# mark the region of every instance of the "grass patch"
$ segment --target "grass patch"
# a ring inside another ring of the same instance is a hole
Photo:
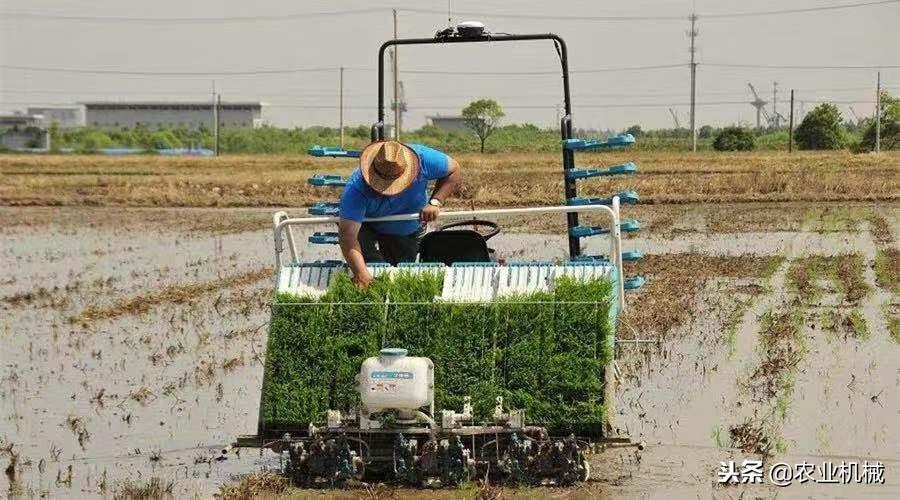
[[[821,312],[820,321],[821,319],[821,330],[832,333],[836,332],[840,318],[837,312],[833,309],[829,309]]]
[[[647,255],[632,265],[635,273],[648,277],[650,281],[641,289],[639,305],[629,308],[624,319],[635,331],[645,334],[663,334],[691,320],[695,310],[698,295],[702,292],[710,279],[717,277],[740,279],[761,277],[777,268],[784,257],[779,256],[765,257],[750,254],[735,256],[712,256],[695,253],[681,253],[679,254]]]
[[[867,322],[859,309],[853,309],[847,317],[847,326],[850,334],[855,337],[861,339],[869,339],[869,330]]]
[[[855,232],[859,230],[859,225],[862,219],[859,215],[858,211],[847,207],[826,207],[821,216],[820,223],[816,232]]]
[[[804,312],[798,308],[782,312],[767,312],[761,319],[760,346],[762,363],[755,371],[751,377],[751,383],[755,393],[764,401],[779,397],[783,394],[792,392],[793,386],[793,373],[802,359],[806,348],[804,340],[800,333],[803,324]]]
[[[174,482],[169,480],[164,480],[158,477],[151,477],[149,480],[141,482],[133,481],[124,481],[117,486],[114,492],[113,498],[117,500],[136,500],[172,498],[174,486]]]
[[[878,286],[895,294],[900,294],[900,249],[889,247],[890,248],[879,249],[875,256],[874,269]]]
[[[222,485],[216,497],[221,500],[241,500],[264,497],[271,497],[278,496],[286,492],[290,486],[290,482],[288,478],[276,473],[267,471],[263,471],[247,475],[236,482],[230,484]]]
[[[871,232],[874,239],[880,243],[893,243],[894,239],[890,225],[887,219],[872,212],[868,218]]]
[[[801,300],[806,303],[816,302],[827,292],[819,283],[822,278],[828,279],[834,287],[834,291],[842,294],[845,302],[852,304],[857,304],[870,292],[870,287],[865,281],[863,273],[864,261],[860,254],[844,254],[836,256],[822,256],[816,255],[799,258],[793,261],[788,271],[787,277],[789,286],[799,295]]]
[[[894,342],[900,343],[900,303],[894,302],[887,302],[882,305],[882,312],[887,322],[889,334]]]
[[[729,429],[732,445],[750,453],[756,453],[768,456],[786,452],[788,444],[779,433],[779,423],[787,418],[792,400],[797,369],[805,354],[807,347],[804,339],[800,333],[803,326],[805,313],[802,307],[792,307],[785,311],[767,311],[760,320],[759,344],[761,363],[751,375],[746,385],[755,401],[769,406],[768,413],[755,413],[752,418],[740,424],[732,425]]]
[[[732,311],[728,318],[725,328],[725,335],[726,343],[729,348],[729,356],[733,356],[736,350],[737,335],[744,313],[751,304],[753,300],[740,300]]]
[[[765,266],[763,269],[761,277],[768,280],[772,278],[784,261],[785,257],[783,256],[775,256],[767,259]]]
[[[609,322],[612,290],[608,280],[583,281],[559,277],[553,291],[510,297],[484,304],[442,303],[434,300],[442,288],[443,274],[414,274],[399,272],[392,277],[380,275],[367,290],[360,290],[342,273],[320,300],[284,295],[275,297],[268,343],[261,402],[261,423],[265,428],[288,427],[322,422],[326,409],[337,409],[350,415],[359,406],[355,377],[363,360],[378,353],[381,347],[404,347],[411,356],[428,356],[435,364],[435,410],[461,408],[464,396],[471,396],[477,420],[488,420],[493,410],[495,396],[503,396],[508,407],[524,409],[530,422],[545,425],[559,432],[598,428],[603,422],[603,373],[613,354],[613,326]]]
[[[891,337],[895,342],[900,343],[900,317],[896,315],[888,317],[888,325]]]
[[[87,322],[114,318],[124,315],[137,315],[146,313],[154,306],[166,303],[184,303],[194,300],[200,295],[211,293],[218,290],[240,286],[248,285],[272,276],[271,268],[258,269],[209,281],[185,285],[170,286],[148,294],[118,301],[108,306],[102,307],[91,306],[83,310],[78,316],[70,318],[70,322]]]

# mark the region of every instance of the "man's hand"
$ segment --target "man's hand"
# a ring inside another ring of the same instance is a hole
[[[430,204],[425,206],[422,210],[420,214],[420,218],[423,223],[429,223],[435,221],[437,217],[440,212],[440,208],[436,206]]]
[[[366,288],[372,282],[373,278],[366,265],[358,239],[361,223],[349,220],[341,219],[339,223],[339,241],[342,252],[353,276],[354,283],[361,288]]]
[[[363,268],[363,270],[353,275],[353,281],[358,287],[362,289],[366,289],[370,285],[373,280],[371,273],[369,272],[367,268]]]

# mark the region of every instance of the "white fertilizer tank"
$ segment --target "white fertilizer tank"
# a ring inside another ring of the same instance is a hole
[[[405,413],[412,413],[424,406],[429,406],[433,403],[434,365],[428,357],[407,357],[407,349],[387,348],[381,350],[379,356],[367,358],[362,364],[357,379],[362,405],[370,414],[387,409],[399,410]]]

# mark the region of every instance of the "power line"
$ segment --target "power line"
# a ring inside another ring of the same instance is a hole
[[[44,67],[13,65],[1,65],[2,69],[9,70],[82,74],[139,76],[186,76],[190,77],[213,76],[251,76],[339,71],[339,67],[281,68],[242,70],[187,71],[155,70],[130,70]],[[837,65],[823,66],[801,65],[770,65],[719,63],[696,63],[708,67],[762,69],[827,70],[861,70],[900,69],[900,65]],[[459,75],[463,76],[478,75],[502,76],[543,75],[559,75],[559,70],[523,71],[465,71],[451,70],[409,69],[404,72],[410,74],[435,75]],[[585,74],[611,72],[644,71],[687,67],[687,63],[675,64],[597,68],[573,70],[569,73]],[[374,68],[360,67],[344,67],[345,70],[362,71],[374,71]]]
[[[79,95],[99,95],[108,96],[112,95],[127,96],[157,95],[180,96],[192,96],[197,95],[208,96],[209,92],[205,92],[193,90],[185,91],[132,91],[124,92],[113,90],[102,91],[90,90],[74,90],[70,91],[55,89],[12,89],[0,88],[0,93],[21,94],[29,95],[34,94]],[[261,90],[258,94],[264,96],[287,98],[313,98],[332,97],[336,94],[332,91],[330,92],[306,93],[277,93],[273,94]],[[365,93],[344,93],[345,96],[354,97],[374,97],[374,92],[369,92]],[[244,94],[247,92],[231,92],[231,94]]]
[[[340,67],[282,68],[243,70],[187,71],[167,71],[100,69],[48,67],[43,67],[12,65],[2,65],[1,69],[40,72],[51,72],[81,74],[148,76],[253,76],[276,74],[292,74],[297,73],[338,71]],[[403,73],[414,74],[451,75],[491,75],[495,76],[506,75],[514,76],[519,75],[558,75],[560,70],[524,71],[467,71],[418,69],[408,69]],[[570,73],[592,73],[651,70],[684,67],[683,63],[662,65],[597,68],[570,71]],[[374,68],[358,67],[344,67],[345,70],[368,71],[374,71]]]
[[[690,17],[681,15],[649,16],[629,16],[611,15],[593,16],[571,15],[535,14],[520,14],[504,12],[500,13],[477,11],[460,12],[454,11],[454,14],[473,17],[535,19],[546,20],[577,21],[599,21],[620,22],[643,21],[684,21]],[[881,0],[876,1],[851,3],[827,6],[759,11],[710,14],[697,14],[699,19],[721,19],[784,15],[848,9],[900,3],[900,0]],[[432,9],[406,8],[401,10],[414,13],[441,14],[446,12]]]
[[[198,95],[207,96],[208,92],[194,90],[178,91],[131,91],[125,92],[114,90],[100,91],[96,90],[20,89],[0,88],[0,93],[32,95],[33,94],[78,95],[110,95],[131,96],[154,95],[189,96]],[[613,98],[645,98],[682,96],[683,92],[616,93],[580,93],[576,91],[572,95],[577,99],[598,97]],[[257,91],[264,98],[304,98],[333,97],[336,92],[329,90],[324,90],[315,92],[291,93]],[[870,91],[872,86],[863,87],[811,88],[794,88],[799,92],[827,92]],[[466,98],[478,97],[479,91],[465,94],[426,94],[417,96],[415,100]],[[538,96],[550,97],[559,96],[559,92],[535,92],[524,94],[499,94],[497,99],[522,98],[532,98]],[[706,90],[697,93],[703,96],[725,96],[736,97],[745,96],[747,92],[741,92],[729,90]],[[375,97],[376,93],[372,92],[344,93],[344,97]],[[882,85],[887,89],[896,89],[900,87]],[[247,94],[247,92],[241,91],[230,94]]]
[[[527,71],[460,71],[454,70],[406,69],[403,73],[412,74],[456,75],[491,75],[495,76],[508,75],[559,75],[561,71],[557,70]],[[571,70],[570,73],[577,73],[581,74],[609,72],[632,71],[641,71],[674,68],[683,68],[687,64],[666,64],[664,65],[634,66],[618,67],[599,68],[576,70]]]
[[[592,16],[570,15],[519,14],[508,12],[501,13],[469,11],[457,11],[453,10],[453,15],[460,16],[499,18],[536,19],[551,20],[576,21],[610,21],[614,22],[641,21],[660,21],[681,20],[686,19],[684,15],[635,16],[611,15]],[[415,8],[407,8],[397,9],[404,12],[423,14],[446,14],[446,11],[442,11],[433,9]]]
[[[593,109],[618,108],[663,108],[675,106],[689,106],[690,102],[662,103],[615,103],[587,104],[579,105],[579,108]],[[338,109],[338,105],[321,105],[275,102],[273,103],[266,103],[266,107],[308,109]],[[872,103],[873,99],[863,100],[843,100],[811,99],[798,99],[798,102],[811,103],[856,104],[863,104]],[[718,101],[696,102],[697,106],[747,105],[750,101],[742,100],[735,101]],[[4,104],[46,106],[68,106],[72,103],[52,102],[37,102],[5,101]],[[556,109],[556,105],[514,105],[503,105],[503,109]],[[440,110],[458,110],[461,106],[421,106],[408,108],[417,111]],[[361,111],[367,111],[369,107],[375,107],[368,104],[361,104],[345,103],[345,109]]]
[[[76,15],[49,13],[39,13],[23,11],[3,12],[0,17],[37,20],[47,20],[81,22],[128,22],[153,24],[160,23],[214,23],[237,22],[270,22],[293,21],[311,18],[316,18],[389,12],[390,9],[381,7],[377,8],[355,9],[337,11],[291,13],[276,15],[252,16],[202,17],[141,17],[119,16],[98,16]]]
[[[38,72],[49,72],[83,74],[114,75],[149,76],[256,76],[274,74],[292,74],[297,73],[339,71],[338,67],[287,68],[271,69],[237,70],[197,71],[158,71],[136,70],[95,69],[75,68],[43,67],[12,65],[4,65],[0,68],[7,70],[14,70]],[[345,69],[360,70],[371,70],[368,68],[351,68],[345,67]]]
[[[754,17],[776,15],[805,13],[867,7],[889,4],[900,3],[900,0],[883,0],[879,1],[865,2],[803,8],[785,9],[766,11],[735,13],[709,14],[701,16],[705,19],[740,18],[743,17]]]
[[[890,69],[899,69],[900,65],[879,65],[869,66],[847,65],[831,65],[825,66],[803,65],[769,65],[749,64],[715,63],[698,63],[703,66],[710,67],[737,68],[768,69],[783,69],[806,70],[867,70]]]
[[[384,6],[371,8],[316,12],[298,12],[275,15],[246,16],[196,17],[152,17],[79,15],[55,13],[44,13],[25,11],[12,11],[0,13],[0,18],[67,21],[72,22],[123,22],[152,24],[191,23],[275,22],[294,21],[308,19],[378,13],[388,13],[392,10]],[[682,21],[688,18],[683,15],[594,15],[521,14],[508,12],[454,11],[455,15],[478,17],[598,22]],[[705,14],[697,16],[703,19],[721,19],[798,14],[868,7],[899,3],[900,0],[882,0],[815,7],[759,11]],[[418,14],[447,14],[444,10],[407,7],[396,11]]]

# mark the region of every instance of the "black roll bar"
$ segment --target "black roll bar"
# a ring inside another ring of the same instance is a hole
[[[563,140],[572,138],[572,116],[567,47],[565,42],[560,36],[551,33],[541,34],[499,34],[483,33],[477,36],[448,35],[425,38],[391,39],[380,45],[378,56],[378,113],[376,123],[372,125],[370,135],[372,141],[384,140],[384,120],[385,116],[384,99],[384,83],[385,64],[384,55],[387,49],[393,46],[408,45],[433,45],[459,43],[475,43],[544,40],[554,41],[560,61],[563,83],[564,115],[561,120],[561,135]],[[569,233],[569,251],[572,258],[581,255],[580,240]],[[563,165],[564,171],[574,168],[574,152],[563,148]],[[565,194],[567,199],[576,197],[576,182],[566,176],[565,181]],[[570,229],[578,225],[578,213],[568,213],[567,224]]]

